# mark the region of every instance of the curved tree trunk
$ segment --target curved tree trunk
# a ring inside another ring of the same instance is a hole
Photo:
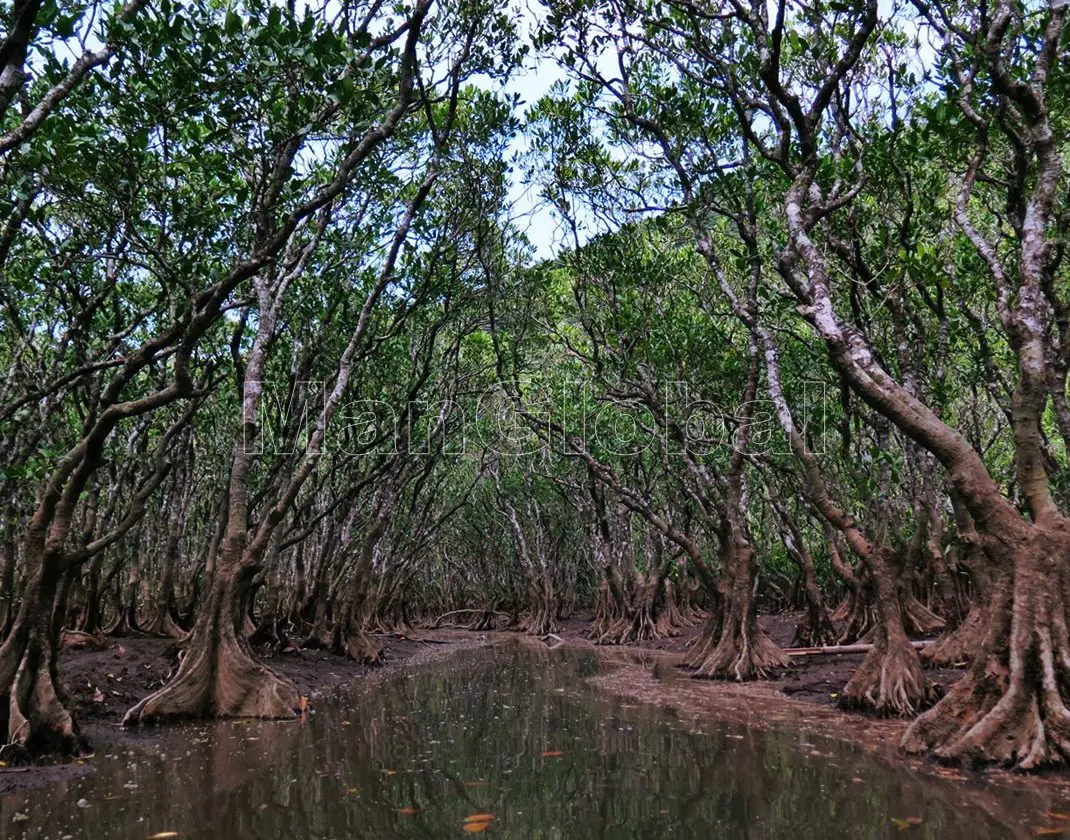
[[[727,588],[723,610],[713,615],[699,640],[684,661],[685,666],[693,669],[695,677],[743,680],[766,678],[771,670],[789,667],[792,661],[758,625],[754,597],[757,569],[756,554],[749,545],[734,546],[725,561]]]
[[[76,629],[88,635],[95,636],[102,631],[102,610],[101,575],[104,557],[103,551],[91,560],[84,578],[82,597],[82,607]]]
[[[813,558],[807,546],[801,530],[789,513],[772,482],[767,480],[767,490],[781,537],[786,549],[801,571],[806,604],[806,611],[803,621],[797,625],[792,645],[798,647],[815,647],[835,644],[838,635],[818,584]]]
[[[13,522],[3,522],[0,534],[0,639],[6,638],[10,631],[17,613],[15,602],[15,577],[17,557],[15,530]],[[11,510],[14,506],[9,504],[4,510]]]
[[[952,492],[951,497],[959,538],[962,562],[971,575],[973,598],[967,615],[956,628],[938,639],[920,653],[924,663],[937,667],[955,667],[967,664],[973,660],[975,654],[982,649],[988,626],[991,593],[994,587],[1002,590],[1009,585],[1008,570],[990,565],[984,554],[980,538],[969,515],[957,494]]]
[[[372,516],[360,545],[360,549],[352,572],[346,596],[341,607],[341,615],[337,617],[331,635],[331,648],[335,653],[369,665],[380,665],[383,660],[382,647],[372,638],[367,629],[369,594],[372,581],[376,548],[385,533],[395,506],[398,490],[405,474],[404,463],[400,472],[384,484],[376,495],[371,509]]]
[[[256,658],[244,633],[246,597],[257,569],[241,563],[240,539],[237,546],[225,546],[214,576],[210,593],[189,636],[177,673],[163,688],[145,698],[126,713],[124,725],[188,718],[225,717],[295,718],[299,707],[299,692],[290,681],[279,676]]]
[[[252,545],[249,541],[249,481],[254,452],[250,445],[259,435],[259,412],[263,386],[260,381],[278,310],[269,299],[265,279],[255,281],[261,307],[257,335],[249,352],[242,406],[242,424],[232,451],[230,479],[227,490],[226,519],[207,594],[186,643],[178,671],[166,685],[131,708],[124,717],[124,725],[155,722],[175,719],[232,716],[274,718],[295,717],[299,699],[296,687],[260,662],[252,651],[245,630],[249,594],[272,533],[282,513],[277,506],[269,512],[258,528]]]
[[[140,581],[140,556],[136,556],[132,561],[126,583],[122,590],[118,605],[118,611],[115,622],[104,631],[106,635],[120,638],[144,634],[137,621],[137,605]],[[140,555],[140,540],[135,540],[135,552]]]
[[[882,715],[910,715],[935,700],[933,687],[925,676],[919,659],[904,629],[900,609],[900,602],[890,564],[884,551],[876,549],[869,558],[869,564],[875,583],[877,620],[874,631],[873,645],[861,665],[840,694],[839,704],[844,708],[857,709]]]
[[[556,595],[550,574],[546,572],[538,577],[529,589],[529,607],[520,618],[517,628],[521,632],[535,636],[543,636],[557,632],[559,628],[557,617],[557,604]]]
[[[903,746],[910,752],[932,750],[939,758],[981,764],[994,762],[1027,769],[1070,761],[1070,710],[1067,706],[1067,676],[1070,672],[1070,648],[1067,631],[1067,609],[1070,591],[1067,569],[1070,558],[1070,529],[1061,523],[1053,527],[1033,526],[1024,526],[1003,538],[1001,548],[1011,555],[1014,576],[994,582],[986,611],[988,619],[982,645],[967,673],[934,708],[917,719],[904,735]]]
[[[187,458],[183,457],[176,472],[174,484],[170,496],[170,506],[167,538],[161,562],[159,590],[155,602],[153,614],[145,628],[145,632],[178,640],[186,639],[187,634],[175,621],[175,604],[174,567],[180,552],[182,535],[186,520],[186,510],[190,500],[186,464]]]
[[[771,670],[791,666],[791,660],[758,625],[755,600],[758,575],[758,557],[747,532],[745,509],[745,454],[749,444],[761,365],[759,346],[752,333],[748,346],[749,360],[748,377],[726,477],[726,489],[719,535],[725,579],[723,611],[712,616],[702,636],[685,661],[685,665],[694,669],[693,676],[742,680],[765,678]],[[754,274],[751,289],[752,303],[758,277]]]
[[[63,573],[62,557],[58,552],[46,550],[43,529],[33,521],[22,549],[32,571],[26,583],[20,608],[9,634],[0,648],[0,689],[5,701],[0,707],[7,734],[7,746],[1,752],[7,761],[12,753],[24,755],[46,752],[81,754],[89,748],[66,706],[66,698],[57,673],[58,642],[64,605],[57,611]]]

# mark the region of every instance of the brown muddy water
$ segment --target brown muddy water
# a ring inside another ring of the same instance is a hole
[[[152,742],[101,746],[90,762],[96,772],[46,788],[7,795],[0,800],[0,837],[83,838],[434,838],[464,837],[541,838],[930,838],[979,840],[1032,835],[1039,827],[1057,831],[1070,821],[1043,793],[996,794],[983,783],[950,782],[878,759],[855,746],[789,731],[762,731],[712,723],[700,729],[667,709],[631,702],[603,691],[588,680],[616,667],[594,651],[513,644],[463,652],[420,667],[405,668],[322,702],[305,720],[289,723],[231,722],[166,729]]]

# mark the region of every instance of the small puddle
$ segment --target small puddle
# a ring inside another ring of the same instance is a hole
[[[166,729],[151,747],[104,745],[90,761],[97,771],[80,779],[0,798],[0,840],[19,837],[74,838],[439,838],[478,835],[518,838],[883,838],[981,839],[1031,835],[1031,825],[1049,825],[1043,797],[1023,796],[1005,802],[982,788],[950,783],[883,763],[855,747],[786,731],[763,731],[713,724],[699,728],[668,710],[612,696],[588,681],[610,667],[597,652],[565,648],[554,651],[514,644],[466,652],[396,673],[323,702],[303,721],[288,723],[231,722]]]

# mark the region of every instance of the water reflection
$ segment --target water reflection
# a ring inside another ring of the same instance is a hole
[[[519,644],[461,654],[438,664],[402,672],[326,705],[305,721],[289,724],[231,723],[166,731],[155,748],[104,746],[92,760],[98,772],[75,782],[0,799],[0,836],[144,838],[163,832],[202,838],[436,838],[475,835],[518,838],[754,838],[849,837],[1002,838],[1021,829],[970,806],[961,789],[888,768],[849,747],[813,746],[795,734],[726,729],[703,735],[668,712],[604,696],[584,682],[600,669],[597,653],[564,649],[552,652]]]

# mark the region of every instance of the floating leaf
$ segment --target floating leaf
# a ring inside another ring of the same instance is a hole
[[[167,838],[179,837],[179,833],[175,831],[163,831],[150,835],[148,840],[164,840]]]
[[[397,771],[390,769],[381,769],[381,773],[386,776],[392,776],[397,774]]]
[[[308,707],[308,696],[300,696],[298,705],[300,710],[301,714],[306,714]]]
[[[102,690],[99,687],[95,689],[93,696],[93,702],[98,703],[103,703],[105,699],[105,696]]]
[[[1033,836],[1048,836],[1063,835],[1065,830],[1064,828],[1052,826],[1042,826],[1040,827],[1034,827],[1032,831]]]
[[[396,813],[407,815],[412,815],[418,813],[419,809],[411,806],[408,806],[395,809]]]
[[[905,818],[892,817],[890,820],[894,827],[901,831],[905,830],[911,827],[917,826],[922,823],[922,818],[915,816],[910,816]]]
[[[1065,821],[1070,820],[1070,814],[1063,812],[1048,811],[1043,814],[1047,819],[1057,821]]]
[[[467,816],[464,821],[463,830],[467,833],[479,833],[485,831],[494,819],[494,815],[490,813],[478,813]]]
[[[545,757],[561,757],[564,753],[561,751],[553,750],[543,751],[542,756]]]

